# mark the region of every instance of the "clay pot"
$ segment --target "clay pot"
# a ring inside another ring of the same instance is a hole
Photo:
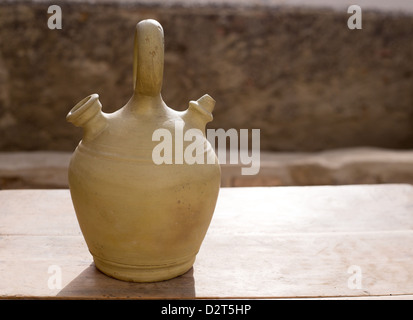
[[[213,119],[211,113],[216,101],[207,95],[196,101],[191,101],[188,110],[180,112],[170,109],[163,101],[161,95],[164,55],[163,29],[156,20],[144,20],[136,25],[134,60],[134,93],[125,106],[111,114],[103,113],[97,94],[93,94],[79,102],[67,115],[68,121],[84,129],[83,138],[74,152],[69,168],[69,186],[79,225],[97,268],[109,276],[126,281],[145,282],[165,280],[181,275],[191,268],[208,229],[215,207],[220,185],[220,168],[214,151],[205,137],[205,124]],[[204,163],[187,163],[181,152],[198,140],[197,151],[202,150]],[[170,141],[171,145],[173,164],[160,164],[154,151],[162,142],[166,146]],[[182,141],[181,136],[193,128],[193,141]],[[156,133],[167,131],[171,132],[171,139],[158,139]],[[178,127],[183,132],[175,132]]]

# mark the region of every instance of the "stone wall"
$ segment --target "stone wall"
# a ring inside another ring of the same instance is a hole
[[[189,101],[209,92],[217,101],[212,128],[261,128],[261,149],[277,151],[312,151],[355,146],[371,146],[389,148],[411,148],[413,144],[413,45],[411,34],[413,27],[413,15],[363,10],[363,30],[348,30],[347,25],[348,11],[309,7],[305,8],[271,5],[275,1],[261,2],[256,5],[236,5],[234,1],[227,1],[224,5],[214,2],[196,6],[156,2],[125,1],[54,1],[62,7],[63,27],[60,31],[47,28],[47,8],[53,2],[37,1],[0,1],[0,151],[35,150],[72,151],[81,137],[81,131],[65,122],[65,116],[73,105],[90,93],[99,93],[105,112],[112,112],[126,103],[132,92],[132,59],[134,27],[139,20],[153,18],[161,22],[165,31],[165,75],[163,97],[169,106],[179,110],[185,109]]]
[[[375,148],[351,148],[346,149],[304,153],[290,152],[262,152],[260,160],[260,170],[257,175],[247,176],[241,174],[242,165],[221,164],[221,177],[221,187],[273,186],[341,185],[360,184],[403,183],[413,184],[413,150],[390,150]],[[41,189],[68,188],[68,179],[67,175],[71,152],[34,151],[36,152],[0,152],[0,189]]]

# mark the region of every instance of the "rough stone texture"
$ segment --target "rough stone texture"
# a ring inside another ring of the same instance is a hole
[[[70,161],[71,153],[67,152],[46,152],[6,152],[0,153],[0,189],[31,189],[64,188],[68,188],[68,166]]]
[[[241,166],[235,165],[222,165],[222,185],[227,187],[266,186],[293,186],[326,185],[370,184],[391,183],[406,183],[413,184],[413,151],[391,150],[372,148],[351,148],[349,149],[333,150],[309,153],[267,152],[261,153],[261,169],[258,175],[252,176],[241,176]]]
[[[132,51],[134,26],[141,19],[154,18],[161,22],[165,31],[165,75],[163,97],[169,106],[179,110],[185,109],[189,101],[209,92],[217,101],[212,128],[261,128],[261,150],[309,151],[356,146],[371,146],[391,148],[411,148],[413,144],[413,43],[411,39],[413,15],[363,10],[363,29],[350,31],[347,27],[347,10],[337,10],[264,5],[262,0],[248,6],[237,6],[231,1],[223,5],[212,2],[193,7],[177,4],[160,5],[159,1],[153,4],[147,2],[122,1],[71,2],[67,1],[57,2],[63,10],[63,30],[47,29],[47,8],[51,3],[40,1],[30,2],[0,1],[0,150],[73,150],[81,136],[81,132],[65,122],[65,116],[73,105],[91,93],[99,93],[105,112],[112,112],[126,103],[132,93]]]
[[[413,184],[413,151],[391,150],[372,148],[352,148],[347,149],[308,153],[270,152],[263,152],[260,159],[261,169],[257,175],[247,176],[241,174],[241,165],[222,164],[222,187],[272,186],[340,185],[357,184],[404,183]],[[68,188],[67,172],[71,154],[70,152],[43,152],[0,152],[0,189],[29,189]]]

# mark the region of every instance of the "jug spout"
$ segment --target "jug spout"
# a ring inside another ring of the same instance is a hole
[[[191,122],[194,124],[192,126],[203,131],[204,132],[207,123],[213,120],[212,112],[215,106],[216,101],[212,97],[206,94],[200,98],[196,101],[189,101],[189,107],[183,115],[183,120]]]
[[[73,123],[75,126],[84,128],[84,134],[83,139],[85,141],[94,139],[97,135],[105,129],[107,125],[107,119],[104,114],[101,110],[102,106],[99,100],[99,94],[93,94],[83,99],[73,107],[67,115],[66,118],[67,121]]]

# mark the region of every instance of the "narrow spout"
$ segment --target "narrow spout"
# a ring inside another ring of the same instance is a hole
[[[102,107],[101,103],[100,103],[98,94],[93,94],[83,99],[73,107],[67,115],[66,120],[71,123],[78,127],[82,127],[84,130],[84,135],[83,140],[91,140],[97,136],[107,125],[107,120],[103,112],[101,111]]]
[[[200,98],[196,101],[189,101],[189,108],[185,112],[182,118],[187,122],[191,122],[192,126],[203,131],[205,130],[205,124],[213,120],[212,112],[215,106],[216,101],[212,97],[206,94]]]
[[[206,118],[207,122],[209,122],[213,120],[212,112],[214,109],[216,101],[210,96],[207,93],[196,101],[190,101],[190,109],[192,108],[201,114]]]

